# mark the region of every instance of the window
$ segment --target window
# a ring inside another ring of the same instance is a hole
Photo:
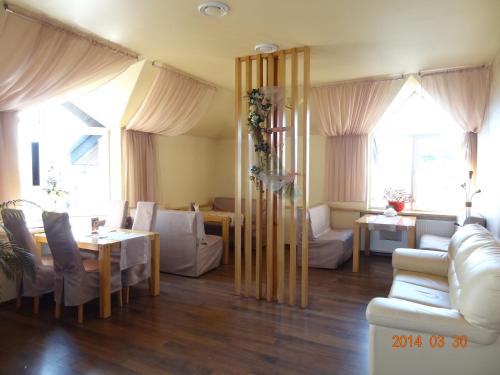
[[[38,203],[48,210],[54,209],[68,211],[72,217],[82,217],[106,214],[109,200],[109,130],[71,103],[48,105],[21,112],[19,140],[22,197]],[[49,180],[55,181],[57,189],[61,191],[60,197],[51,196],[44,190],[50,185]]]
[[[387,203],[384,198],[384,188],[403,189],[412,196],[412,200],[406,207],[413,210],[455,212],[464,203],[460,185],[464,180],[464,158],[461,150],[462,134],[458,125],[429,98],[420,92],[414,91],[382,121],[371,136],[370,191],[370,207],[375,208],[384,208]]]

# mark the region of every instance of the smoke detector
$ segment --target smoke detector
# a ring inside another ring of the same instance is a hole
[[[210,17],[222,17],[226,15],[229,11],[230,9],[228,5],[224,3],[217,1],[210,1],[202,3],[198,6],[198,10],[202,15]]]
[[[260,53],[272,53],[276,52],[279,48],[279,46],[275,44],[271,43],[260,43],[262,44],[257,44],[255,47],[255,51],[256,51]]]

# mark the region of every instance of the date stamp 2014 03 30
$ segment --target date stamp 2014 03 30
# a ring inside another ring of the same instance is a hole
[[[393,335],[392,340],[392,348],[396,350],[407,349],[418,349],[428,347],[438,350],[447,348],[456,349],[458,350],[467,348],[468,342],[467,336],[463,335],[455,335],[450,337],[446,337],[441,335],[432,335],[428,337],[428,339],[424,340],[421,335]]]

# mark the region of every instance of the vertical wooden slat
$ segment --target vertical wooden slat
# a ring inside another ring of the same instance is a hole
[[[277,299],[278,303],[283,303],[285,298],[284,296],[285,276],[285,263],[284,248],[285,244],[284,231],[285,205],[284,198],[284,194],[281,192],[276,195],[277,201],[277,250]],[[278,82],[278,86],[283,92],[283,104],[277,108],[277,126],[278,130],[277,135],[277,147],[276,149],[279,160],[278,170],[282,176],[286,170],[285,158],[286,138],[284,127],[284,103],[286,99],[285,82],[285,54],[281,50],[278,55],[278,70],[277,74]]]
[[[297,171],[298,164],[297,153],[298,129],[298,57],[296,49],[292,49],[291,60],[291,145],[291,172],[295,174]],[[295,200],[292,200],[290,210],[290,229],[289,272],[289,305],[295,305],[296,301],[296,279],[297,257],[297,212]]]
[[[301,307],[304,308],[308,306],[308,248],[309,210],[309,166],[310,142],[309,138],[310,134],[309,111],[309,97],[310,75],[310,51],[308,47],[305,47],[303,53],[303,110],[302,114],[303,144],[303,160],[302,177],[303,181],[302,204],[303,208],[302,223],[302,246],[301,251],[302,255],[301,274]]]
[[[257,299],[261,299],[262,285],[262,277],[261,273],[262,267],[262,207],[263,193],[262,186],[258,185],[257,187],[256,208],[256,214],[255,212],[256,220],[256,259],[255,282],[256,289],[255,290],[255,295]],[[263,64],[262,57],[259,53],[257,56],[257,73],[257,85],[259,88],[263,86]]]
[[[245,272],[244,277],[245,281],[244,288],[244,295],[248,297],[251,293],[252,275],[252,207],[253,183],[250,179],[250,169],[253,164],[253,157],[254,153],[252,136],[250,131],[247,130],[247,161],[244,176],[244,180],[246,184],[245,215],[244,225],[245,231]],[[246,92],[248,93],[252,88],[252,60],[248,56],[245,63],[246,67]],[[246,110],[246,114],[245,118],[248,118],[249,106],[247,101]],[[246,125],[245,129],[249,129]]]
[[[239,58],[236,58],[235,63],[235,119],[236,125],[235,170],[235,243],[234,247],[235,257],[235,294],[241,294],[241,210],[242,186],[241,182],[242,173],[242,169],[241,165],[242,161],[242,123],[241,114],[242,110],[241,105],[242,94],[241,81],[241,63]]]
[[[273,205],[274,201],[273,193],[271,189],[267,189],[266,209],[267,211],[266,236],[266,297],[267,301],[272,301],[273,297],[274,269],[273,263],[274,249],[273,243],[274,243],[273,237],[274,225]],[[274,86],[274,57],[270,54],[267,58],[267,86]],[[268,128],[273,127],[273,114],[271,113],[268,120],[270,122],[267,124]],[[267,134],[271,149],[273,147],[271,134]]]

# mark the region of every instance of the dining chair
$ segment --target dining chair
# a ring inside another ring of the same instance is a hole
[[[126,221],[128,212],[128,201],[124,200],[111,200],[108,215],[104,223],[104,226],[112,228],[125,228]]]
[[[17,307],[20,307],[21,296],[26,297],[33,297],[33,310],[34,314],[38,314],[40,296],[54,291],[55,275],[53,264],[53,259],[51,255],[42,256],[36,252],[36,245],[32,236],[27,226],[24,214],[22,210],[14,209],[2,209],[1,214],[4,226],[8,231],[7,235],[11,244],[28,251],[33,254],[33,258],[35,267],[35,277],[33,278],[23,273],[17,293],[18,294]]]
[[[60,318],[62,309],[62,305],[78,307],[78,322],[83,324],[83,304],[99,297],[100,287],[100,278],[98,260],[94,259],[82,259],[79,249],[72,234],[68,213],[44,212],[42,215],[47,241],[54,259],[55,281],[54,299],[56,304],[55,315],[56,319]],[[111,292],[117,292],[121,292],[121,277],[119,265],[111,263]],[[121,293],[118,293],[119,303],[121,305]]]
[[[146,255],[147,263],[136,265],[122,271],[123,297],[124,303],[128,305],[130,292],[130,287],[150,278],[151,274],[151,248]],[[157,216],[157,203],[153,202],[146,202],[138,201],[133,223],[132,230],[151,232],[154,230]]]

